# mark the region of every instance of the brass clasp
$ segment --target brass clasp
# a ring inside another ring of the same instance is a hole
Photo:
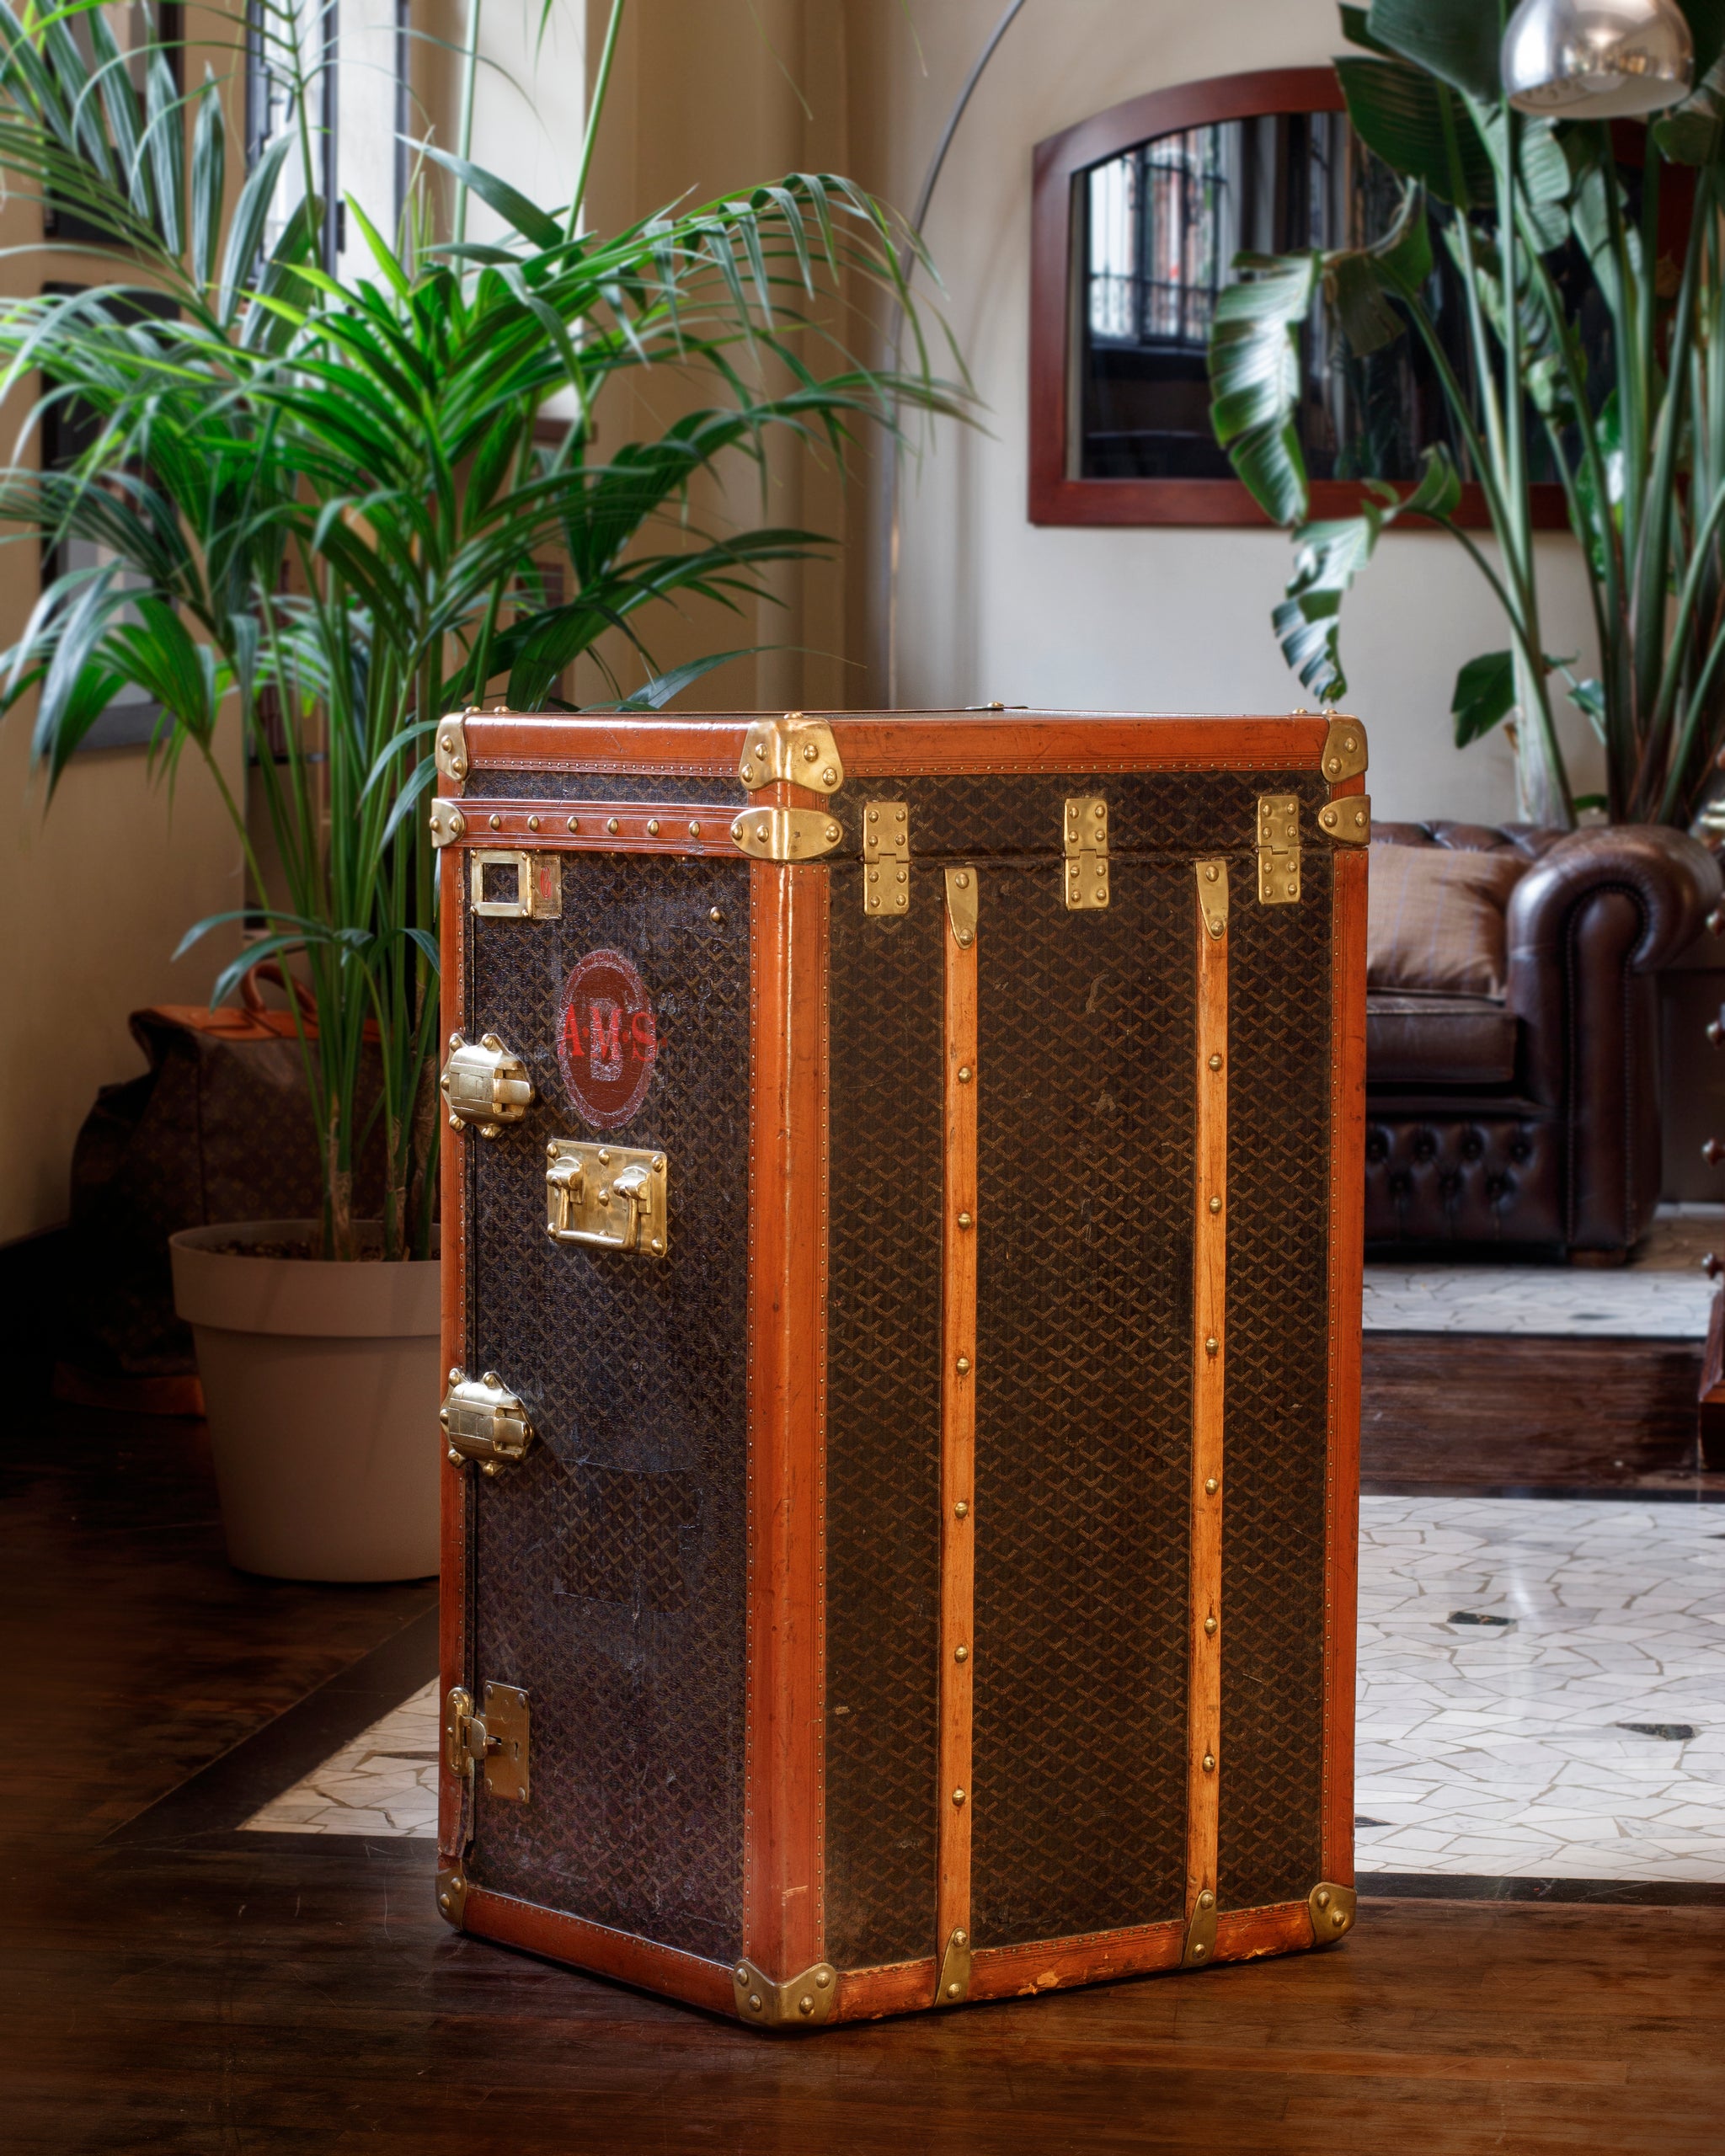
[[[534,1088],[525,1061],[507,1048],[496,1033],[486,1033],[477,1044],[467,1043],[458,1033],[449,1037],[450,1055],[439,1082],[452,1128],[473,1127],[484,1138],[495,1139],[505,1127],[522,1121],[534,1098]]]
[[[478,1381],[470,1380],[458,1367],[449,1372],[449,1387],[439,1413],[451,1462],[459,1465],[467,1460],[478,1463],[486,1476],[495,1476],[503,1467],[517,1465],[535,1442],[535,1432],[522,1401],[505,1388],[496,1372],[487,1372]]]

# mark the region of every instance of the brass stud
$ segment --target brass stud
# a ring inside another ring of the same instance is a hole
[[[1193,1947],[1193,1957],[1195,1961],[1207,1958],[1208,1950],[1207,1943],[1199,1941]]]
[[[954,1658],[956,1662],[962,1663],[969,1660],[969,1648],[960,1644],[954,1651]]]
[[[1219,1214],[1222,1209],[1222,1199],[1218,1196],[1213,1196],[1209,1201],[1209,1210],[1213,1214]]]
[[[740,841],[744,835],[745,826],[741,819],[735,820],[731,828],[732,835],[734,839]]]
[[[609,833],[615,835],[619,831],[620,826],[617,818],[612,817],[606,821],[606,829]]]
[[[968,1212],[960,1212],[957,1217],[957,1225],[960,1230],[969,1230],[973,1225],[973,1216]]]
[[[971,1067],[968,1065],[961,1065],[957,1074],[959,1083],[967,1084],[971,1081],[973,1075]]]
[[[740,777],[745,785],[751,783],[755,776],[755,766],[751,762],[745,761],[741,766]]]
[[[1204,1623],[1204,1630],[1207,1636],[1214,1636],[1218,1628],[1218,1621],[1213,1615],[1206,1617]]]
[[[830,1980],[830,1972],[823,1970],[817,1973],[814,1980],[817,1988],[826,1988]]]
[[[957,1518],[961,1518],[967,1517],[969,1509],[967,1502],[962,1500],[957,1502],[954,1506],[954,1513]]]
[[[762,2003],[761,1999],[758,1994],[754,1994],[750,1997],[748,2003],[750,2010],[758,2012],[761,2009]]]
[[[955,1980],[948,1983],[947,1988],[947,1997],[955,1999],[960,1996],[961,1988],[959,1983]]]
[[[966,1800],[966,1791],[962,1788],[957,1788],[953,1792],[952,1801],[955,1806],[962,1806]]]
[[[541,819],[537,814],[528,817],[527,823],[527,827],[530,831],[537,832],[541,827]]]
[[[702,827],[698,821],[691,821],[687,827],[689,835],[694,838],[699,838],[702,831]]]
[[[968,1935],[964,1929],[955,1929],[952,1936],[952,1943],[962,1947],[968,1943]]]
[[[739,1965],[734,1972],[738,1982],[747,1983],[749,1973],[746,1965]]]
[[[968,1373],[971,1368],[970,1359],[966,1356],[961,1354],[957,1359],[956,1368],[960,1375]]]
[[[1213,1496],[1216,1494],[1219,1488],[1219,1482],[1216,1477],[1207,1477],[1204,1486],[1206,1494]]]
[[[1317,1907],[1321,1909],[1326,1908],[1329,1906],[1332,1897],[1328,1888],[1323,1888],[1319,1891],[1315,1897]]]
[[[715,925],[722,925],[724,918],[722,910],[716,905],[709,909],[708,919]]]
[[[829,822],[825,827],[825,835],[830,841],[836,842],[841,835],[841,825],[835,822]]]
[[[1207,1753],[1203,1756],[1202,1764],[1203,1770],[1207,1773],[1214,1772],[1216,1762],[1213,1754]]]
[[[451,1463],[459,1465],[462,1456],[460,1453],[455,1447],[451,1446],[448,1449],[447,1457]]]
[[[500,814],[494,813],[489,819],[489,828],[494,830],[499,830],[502,827],[502,819]]]
[[[1220,1342],[1217,1337],[1213,1334],[1207,1337],[1204,1342],[1205,1353],[1213,1358],[1220,1353]]]
[[[830,787],[837,784],[837,774],[835,767],[828,766],[822,771],[821,778],[824,784]]]
[[[647,826],[647,831],[649,835],[655,836],[659,835],[660,828],[660,820],[655,818],[649,820]]]
[[[1348,1919],[1345,1911],[1338,1907],[1331,1912],[1331,1920],[1332,1926],[1339,1929],[1346,1926]]]
[[[798,2000],[798,2012],[805,2015],[812,2014],[815,2004],[812,1994],[805,1994]]]
[[[1215,1907],[1215,1897],[1213,1892],[1209,1890],[1204,1890],[1199,1897],[1199,1907],[1205,1912]]]
[[[1222,1067],[1223,1059],[1220,1054],[1212,1054],[1209,1059],[1209,1068],[1213,1071],[1219,1071]]]
[[[579,829],[578,819],[572,816],[567,819],[567,829],[572,834],[576,833]]]
[[[817,760],[819,753],[818,745],[811,742],[805,744],[802,751],[803,760],[812,764]]]
[[[1206,880],[1214,883],[1219,879],[1219,870],[1214,863],[1207,866],[1204,871]]]

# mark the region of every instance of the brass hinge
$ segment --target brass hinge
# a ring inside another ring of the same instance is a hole
[[[1266,905],[1297,902],[1300,895],[1300,867],[1299,803],[1297,796],[1261,796],[1258,803],[1258,900]]]
[[[1322,759],[1322,776],[1332,787],[1364,772],[1368,767],[1368,746],[1365,730],[1354,718],[1331,715]]]
[[[893,801],[869,801],[864,803],[863,821],[864,906],[866,915],[901,915],[908,912],[910,848],[907,803]]]
[[[556,853],[495,849],[476,849],[471,855],[470,905],[473,914],[482,918],[561,919],[561,857]],[[514,896],[489,898],[486,895],[486,870],[498,867],[514,869],[515,883]]]
[[[665,1256],[668,1242],[668,1157],[662,1152],[579,1140],[557,1139],[547,1144],[547,1230],[552,1240],[657,1257]]]
[[[1322,1881],[1310,1892],[1309,1906],[1315,1945],[1338,1940],[1354,1926],[1357,1911],[1357,1894],[1354,1887]]]
[[[1228,922],[1229,892],[1227,862],[1223,858],[1195,862],[1199,904],[1206,930],[1212,938],[1219,940],[1226,931]]]
[[[1316,820],[1321,830],[1337,845],[1363,846],[1370,843],[1371,807],[1370,797],[1361,794],[1328,802],[1318,809]]]
[[[1065,802],[1064,848],[1065,861],[1065,904],[1068,910],[1104,910],[1109,904],[1108,809],[1106,801],[1099,797],[1070,798]]]
[[[467,1881],[463,1872],[457,1867],[443,1867],[437,1870],[435,1886],[437,1907],[441,1914],[454,1927],[460,1929],[463,1923]]]
[[[746,1959],[732,1965],[734,1994],[740,2019],[757,2026],[776,2029],[818,2025],[828,2019],[836,1994],[836,1971],[824,1961],[781,1983],[775,1983]]]
[[[750,857],[777,862],[814,860],[830,852],[842,837],[841,826],[825,812],[783,808],[751,808],[733,822],[730,835],[741,851]]]
[[[942,1958],[937,1983],[934,2004],[937,2006],[961,2003],[967,1998],[972,1970],[972,1951],[968,1932],[959,1928],[952,1931]]]
[[[968,949],[975,939],[979,911],[979,891],[976,871],[969,866],[947,869],[944,876],[947,910],[952,934],[959,948]]]
[[[458,1367],[449,1372],[449,1385],[438,1417],[446,1436],[447,1454],[451,1463],[475,1460],[487,1476],[494,1477],[503,1467],[519,1464],[533,1444],[536,1433],[522,1401],[505,1388],[497,1373],[487,1371],[479,1381],[470,1380]]]
[[[467,713],[448,715],[439,723],[435,742],[435,764],[441,781],[457,788],[463,785],[469,771],[469,760],[465,739],[464,719]]]
[[[451,1128],[474,1127],[483,1138],[495,1139],[505,1127],[522,1121],[535,1097],[534,1088],[525,1060],[507,1048],[496,1033],[486,1033],[477,1044],[467,1043],[459,1033],[449,1036],[450,1056],[439,1081]]]
[[[526,1801],[529,1794],[530,1706],[526,1692],[513,1686],[489,1682],[484,1684],[483,1712],[476,1712],[473,1695],[463,1687],[455,1687],[446,1695],[444,1726],[446,1761],[451,1773],[471,1780],[475,1764],[482,1762],[487,1796],[511,1801]]]
[[[1188,1922],[1182,1956],[1182,1967],[1201,1967],[1214,1958],[1217,1929],[1216,1897],[1213,1891],[1206,1888],[1199,1892]]]
[[[433,846],[441,850],[461,837],[465,829],[465,821],[460,808],[457,802],[437,797],[432,802],[428,820]]]
[[[750,792],[777,781],[830,795],[844,783],[844,770],[834,734],[825,721],[808,718],[801,712],[792,712],[777,719],[756,721],[747,731],[737,773],[741,784]]]

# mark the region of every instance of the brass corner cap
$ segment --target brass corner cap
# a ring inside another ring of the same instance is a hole
[[[832,728],[824,720],[809,718],[800,712],[791,712],[777,718],[756,720],[746,730],[738,766],[739,782],[750,792],[773,782],[784,782],[830,796],[844,784],[844,768]]]
[[[1332,1942],[1343,1937],[1355,1924],[1357,1910],[1357,1893],[1354,1887],[1322,1881],[1309,1894],[1308,1902],[1315,1946]]]
[[[1365,730],[1357,719],[1344,716],[1330,715],[1322,765],[1323,780],[1332,787],[1365,772],[1368,767],[1369,752]]]
[[[463,1926],[467,1882],[464,1871],[457,1867],[439,1867],[435,1880],[436,1906],[441,1915],[452,1926],[459,1929]]]
[[[1319,830],[1338,846],[1360,846],[1369,845],[1371,835],[1371,802],[1369,795],[1359,794],[1330,801],[1318,808],[1316,819]]]
[[[749,2025],[771,2030],[788,2030],[818,2026],[830,2018],[836,1997],[837,1972],[830,1964],[821,1962],[782,1983],[775,1983],[745,1957],[730,1967],[738,2019]]]
[[[468,713],[447,715],[438,722],[435,733],[435,761],[441,782],[457,790],[464,783],[469,771],[469,760],[465,735],[465,719]]]

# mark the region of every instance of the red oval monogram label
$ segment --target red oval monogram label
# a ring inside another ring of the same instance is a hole
[[[614,1129],[628,1123],[639,1110],[651,1076],[657,1048],[655,1017],[644,983],[632,962],[619,952],[601,949],[583,956],[569,977],[560,1001],[557,1045],[560,1065],[569,1097],[580,1116],[596,1129]]]

